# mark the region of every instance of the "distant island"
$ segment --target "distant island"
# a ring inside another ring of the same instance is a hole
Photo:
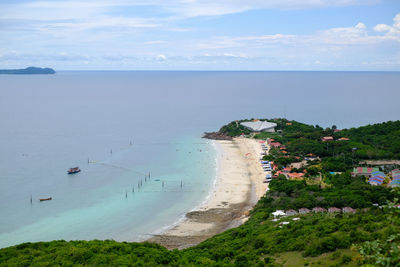
[[[55,74],[56,72],[51,68],[46,68],[32,67],[28,67],[24,69],[0,69],[0,74]]]

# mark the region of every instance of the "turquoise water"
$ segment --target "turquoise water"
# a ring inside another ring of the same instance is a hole
[[[42,175],[44,185],[38,188],[33,183],[30,189],[33,193],[33,202],[31,206],[29,193],[15,198],[19,200],[18,211],[7,209],[2,210],[2,232],[0,236],[1,247],[28,241],[63,239],[112,239],[124,241],[141,240],[147,238],[156,231],[173,223],[185,213],[197,206],[206,198],[215,176],[215,150],[210,142],[196,137],[182,136],[167,144],[142,144],[140,149],[136,148],[134,144],[130,147],[113,152],[112,156],[93,164],[81,163],[82,172],[75,175],[66,175],[64,169],[60,178],[51,177],[57,180],[52,184],[48,182],[49,177]],[[151,147],[156,148],[151,162],[139,166],[132,163],[137,153],[142,149]],[[54,200],[46,202],[39,202],[37,198],[51,196]],[[151,170],[150,179],[146,178],[144,170]],[[142,187],[137,186],[141,180]],[[9,196],[15,195],[10,192]]]
[[[0,77],[0,247],[31,241],[62,239],[70,240],[87,239],[142,240],[179,220],[185,213],[204,201],[214,181],[216,164],[216,152],[212,144],[200,138],[203,132],[215,130],[229,121],[243,118],[286,117],[308,123],[326,126],[350,127],[400,118],[400,111],[398,107],[400,76],[397,72],[143,72],[59,72],[55,75],[12,76],[7,74]],[[66,175],[67,168],[80,166],[83,171],[75,175]],[[37,199],[51,196],[54,200],[43,202]],[[149,171],[152,177],[148,182],[144,180]],[[141,179],[143,186],[139,192],[137,185]]]

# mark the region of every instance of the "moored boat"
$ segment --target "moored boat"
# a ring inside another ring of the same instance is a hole
[[[52,200],[52,197],[48,197],[50,198],[44,198],[38,199],[41,201],[47,201]]]
[[[77,173],[81,171],[79,167],[73,167],[75,168],[70,168],[67,172],[69,173],[67,174],[72,174]]]

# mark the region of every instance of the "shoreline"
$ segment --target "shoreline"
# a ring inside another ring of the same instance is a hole
[[[262,150],[260,145],[257,140],[240,137],[232,140],[214,140],[217,153],[217,171],[214,186],[210,189],[210,193],[200,206],[185,214],[185,217],[170,228],[159,234],[154,236],[146,241],[157,243],[171,249],[177,248],[181,249],[193,246],[213,236],[226,230],[243,224],[248,218],[249,211],[257,202],[267,189],[267,185],[262,182],[265,177],[264,171],[259,163],[259,158]]]

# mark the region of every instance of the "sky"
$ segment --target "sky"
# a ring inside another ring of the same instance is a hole
[[[112,0],[62,0],[44,1],[22,0],[0,0],[0,68],[21,68],[29,66],[51,67],[57,70],[344,70],[361,71],[365,70],[400,71],[400,0]]]

